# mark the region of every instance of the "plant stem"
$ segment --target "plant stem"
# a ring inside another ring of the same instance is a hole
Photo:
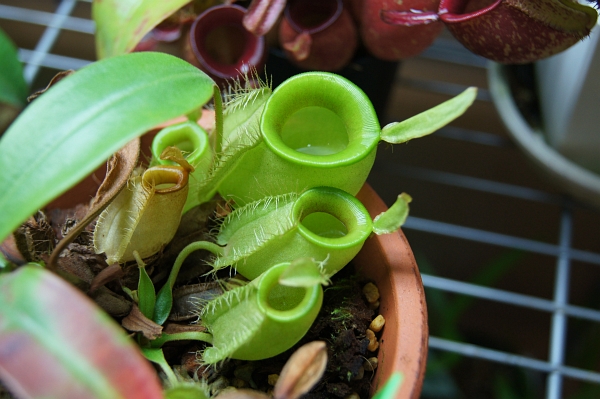
[[[197,250],[207,250],[217,255],[221,255],[223,250],[224,249],[217,244],[205,241],[199,241],[190,244],[181,251],[176,259],[172,270],[166,283],[160,290],[156,297],[153,319],[157,324],[162,325],[167,319],[171,311],[173,302],[172,290],[177,278],[180,269],[185,259],[193,252]]]
[[[182,265],[185,259],[193,252],[200,250],[206,250],[216,255],[223,255],[223,247],[211,242],[205,241],[198,241],[192,243],[187,246],[180,252],[175,261],[172,269],[167,282],[172,289],[174,285],[179,272]]]
[[[212,335],[208,333],[196,331],[187,331],[189,332],[184,332],[172,334],[163,334],[158,338],[150,343],[151,347],[156,348],[161,347],[167,342],[173,341],[192,340],[202,341],[208,343],[212,343]]]

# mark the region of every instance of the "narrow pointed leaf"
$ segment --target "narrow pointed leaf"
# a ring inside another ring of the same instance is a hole
[[[0,379],[17,397],[74,399],[84,397],[90,399],[162,399],[162,390],[155,372],[139,351],[134,343],[118,325],[92,301],[72,286],[54,274],[36,266],[28,265],[0,278],[0,369]]]
[[[389,143],[397,144],[406,142],[412,139],[422,137],[432,133],[451,122],[460,116],[468,109],[475,99],[477,94],[477,89],[474,87],[470,87],[457,96],[441,104],[401,122],[394,122],[387,125],[382,129],[381,135],[381,139]]]
[[[173,304],[173,288],[183,262],[189,254],[197,250],[205,249],[215,254],[220,254],[223,249],[214,243],[205,241],[197,241],[186,246],[179,254],[176,259],[167,281],[159,291],[156,297],[155,309],[153,319],[156,323],[162,325],[167,319],[171,311]]]
[[[145,316],[150,319],[153,317],[155,306],[156,298],[156,294],[154,285],[152,281],[148,275],[144,264],[139,267],[140,276],[139,277],[138,288],[139,308],[142,313]]]
[[[154,311],[152,318],[156,323],[162,325],[167,319],[171,311],[173,304],[172,287],[167,283],[160,289],[156,297],[156,301]]]
[[[213,82],[201,71],[182,60],[166,54],[145,52],[130,54],[93,63],[59,82],[29,105],[0,139],[0,210],[0,242],[30,215],[88,175],[130,140],[161,123],[187,113],[207,102],[212,95]]]
[[[18,58],[16,47],[4,31],[0,30],[0,64],[0,103],[7,103],[20,108],[25,106],[28,89],[23,76],[23,70],[22,65]]]
[[[413,200],[407,193],[402,193],[397,198],[396,202],[386,211],[375,217],[373,221],[373,232],[378,235],[391,233],[399,229],[404,224],[409,213],[409,203]]]
[[[133,50],[143,37],[162,21],[186,4],[190,0],[172,0],[168,1],[160,0],[93,0],[92,16],[96,24],[96,46],[98,59],[110,57],[127,53]]]

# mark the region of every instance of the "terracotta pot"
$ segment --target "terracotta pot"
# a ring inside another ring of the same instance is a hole
[[[337,71],[347,65],[352,58],[358,45],[358,36],[356,27],[348,10],[344,8],[342,0],[297,0],[289,2],[285,9],[283,18],[279,28],[279,40],[290,61],[301,68],[308,70]]]
[[[353,261],[357,272],[371,280],[377,285],[381,295],[379,312],[386,320],[380,339],[381,344],[378,354],[378,366],[372,382],[372,393],[376,392],[389,378],[393,372],[398,371],[405,377],[396,399],[417,399],[420,395],[425,372],[428,348],[428,334],[427,311],[424,290],[419,270],[407,240],[403,233],[399,232],[380,236],[372,235],[365,243],[362,249]],[[386,205],[372,188],[367,183],[357,195],[373,217],[386,210]]]
[[[219,84],[223,84],[226,80],[241,77],[255,69],[261,71],[266,55],[266,47],[264,37],[256,36],[249,32],[243,27],[242,22],[246,10],[240,6],[232,5],[211,7],[197,17],[191,27],[183,50],[185,59],[208,74]]]

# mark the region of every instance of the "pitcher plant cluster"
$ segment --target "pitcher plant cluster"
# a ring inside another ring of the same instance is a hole
[[[54,271],[61,251],[87,224],[94,223],[93,242],[96,253],[104,255],[111,270],[134,261],[139,267],[138,289],[127,291],[135,303],[136,320],[150,327],[135,335],[135,341],[147,358],[161,366],[173,398],[191,387],[180,382],[165,360],[161,348],[167,341],[194,340],[206,342],[206,348],[197,354],[200,364],[217,366],[226,359],[258,360],[271,357],[290,349],[304,336],[319,312],[323,298],[323,286],[354,257],[371,234],[387,234],[398,230],[407,217],[411,196],[402,192],[389,210],[373,218],[355,196],[364,183],[374,162],[379,141],[397,145],[431,133],[463,114],[477,96],[474,88],[414,117],[381,128],[370,101],[358,87],[341,76],[326,72],[309,72],[292,77],[274,90],[265,82],[250,87],[240,80],[223,93],[206,74],[179,58],[160,53],[131,53],[98,61],[60,80],[27,107],[0,140],[0,165],[3,190],[0,194],[0,238],[4,239],[30,215],[70,188],[108,159],[106,176],[80,224],[55,248],[44,268]],[[214,276],[228,267],[234,278],[221,281],[223,293],[197,306],[199,329],[169,333],[162,329],[173,308],[173,290],[186,258],[199,249],[211,253],[210,265]],[[164,249],[173,239],[183,214],[219,196],[228,204],[210,238],[189,243],[177,256],[165,280],[152,280],[144,262]],[[38,312],[36,296],[11,296],[12,288],[0,293],[0,337],[25,337],[33,341],[45,336],[39,329],[26,329],[19,308],[26,307],[46,324],[47,335],[60,336],[62,327]],[[17,281],[27,293],[48,280],[47,271],[32,263],[16,268],[3,258],[0,284],[10,288]],[[19,366],[0,358],[0,379],[16,391],[23,388]],[[153,139],[150,160],[142,167],[139,136],[157,126],[163,126]],[[69,359],[64,367],[77,368]]]
[[[389,210],[372,220],[367,210],[354,196],[365,182],[375,158],[377,142],[383,140],[394,145],[427,134],[463,113],[475,98],[475,89],[470,89],[444,104],[412,119],[380,128],[371,103],[358,87],[342,77],[327,72],[311,72],[292,77],[274,90],[264,83],[252,88],[233,87],[222,102],[220,92],[216,92],[214,128],[208,132],[191,119],[167,127],[158,133],[152,145],[153,155],[149,168],[142,172],[134,171],[126,186],[99,216],[94,232],[94,245],[97,253],[105,253],[109,264],[138,260],[141,274],[137,297],[145,316],[160,324],[166,321],[172,307],[172,290],[183,262],[192,251],[205,250],[213,254],[212,267],[215,272],[229,266],[247,281],[205,304],[200,313],[200,321],[208,331],[194,337],[210,344],[200,357],[203,363],[215,364],[227,358],[257,360],[274,356],[290,348],[301,339],[318,314],[322,301],[322,286],[354,257],[370,234],[388,234],[399,228],[407,217],[410,195],[403,193]],[[156,295],[153,284],[145,274],[142,259],[152,256],[172,240],[182,213],[213,198],[216,193],[229,202],[232,211],[220,220],[220,226],[211,240],[193,242],[183,249],[175,261],[167,282]],[[180,337],[164,334],[148,344],[152,347]],[[190,334],[183,333],[182,339],[190,339]]]
[[[221,84],[229,78],[247,73],[250,66],[261,70],[269,53],[274,54],[302,70],[340,71],[357,60],[368,57],[394,62],[414,57],[431,46],[444,29],[472,53],[497,62],[513,64],[533,62],[557,54],[587,37],[597,22],[597,10],[581,2],[570,0],[277,0],[252,0],[247,9],[230,1],[220,0],[179,0],[166,3],[155,0],[139,0],[136,7],[125,6],[118,0],[93,1],[93,12],[98,32],[96,39],[98,58],[113,56],[135,49],[141,50],[156,47],[160,41],[178,43],[187,61],[202,69]],[[598,0],[587,0],[590,5],[598,7]]]

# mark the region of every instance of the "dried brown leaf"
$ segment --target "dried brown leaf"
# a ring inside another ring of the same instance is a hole
[[[166,334],[174,334],[188,332],[205,332],[207,327],[197,324],[187,324],[167,323],[164,328],[163,332]]]
[[[90,205],[90,211],[100,208],[104,209],[110,202],[125,186],[136,165],[137,165],[140,151],[140,139],[139,137],[132,140],[110,158],[108,162],[106,175],[95,196]]]
[[[115,279],[123,277],[125,273],[124,272],[119,264],[115,263],[108,266],[95,276],[90,285],[89,292],[93,292],[100,287],[103,286],[109,282],[114,281]]]
[[[322,377],[326,367],[328,358],[326,344],[322,341],[314,341],[304,345],[294,352],[283,367],[278,380],[274,388],[274,399],[296,399],[310,391],[314,386]]]
[[[121,323],[123,327],[129,331],[136,332],[140,332],[148,339],[153,340],[159,337],[162,333],[163,327],[148,318],[140,311],[138,306],[134,304],[128,316],[123,319]]]
[[[74,70],[66,70],[58,73],[53,77],[49,83],[45,88],[34,93],[27,97],[28,102],[32,101],[41,95],[45,92],[52,86],[57,83],[61,80],[75,72]]]
[[[140,150],[140,139],[139,137],[132,140],[111,157],[107,163],[107,170],[106,175],[95,196],[91,202],[86,215],[79,222],[58,244],[52,253],[47,266],[52,270],[56,268],[56,262],[60,254],[68,244],[72,242],[85,228],[90,223],[100,214],[125,186],[138,161]]]

